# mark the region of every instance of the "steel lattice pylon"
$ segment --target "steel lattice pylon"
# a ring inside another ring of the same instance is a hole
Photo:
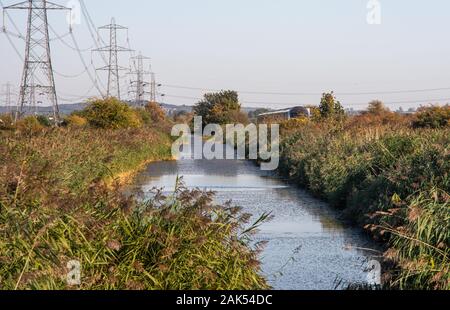
[[[151,80],[150,89],[151,87],[150,96],[150,102],[155,103],[157,103],[157,90],[156,77],[154,72],[151,72]]]
[[[39,96],[46,95],[53,108],[53,116],[56,123],[59,121],[59,110],[52,64],[48,26],[48,21],[47,10],[70,10],[69,8],[43,0],[28,0],[5,7],[4,10],[28,10],[26,42],[24,65],[20,89],[18,108],[16,115],[16,120],[22,117],[33,109],[33,101],[37,91]]]
[[[151,73],[148,71],[144,70],[144,60],[148,60],[151,58],[146,57],[141,54],[130,59],[133,61],[138,61],[135,65],[136,70],[129,73],[135,75],[136,75],[136,80],[129,82],[136,88],[129,93],[135,93],[136,97],[135,98],[135,104],[138,106],[143,106],[145,103],[146,94],[150,93],[145,89],[149,84],[145,80],[146,75]]]
[[[120,87],[120,79],[119,72],[122,70],[128,70],[128,68],[120,67],[118,63],[118,52],[130,52],[133,50],[118,46],[117,41],[117,30],[127,30],[127,28],[121,25],[117,25],[114,18],[111,19],[111,24],[100,27],[99,29],[104,29],[109,30],[110,34],[110,39],[109,46],[102,47],[93,51],[100,52],[109,52],[109,62],[107,66],[96,69],[101,70],[108,71],[107,97],[115,97],[121,100]]]
[[[11,106],[12,100],[11,96],[12,90],[12,86],[9,82],[4,85],[4,89],[5,91],[3,95],[5,98],[4,97],[4,102],[7,112],[7,113],[11,115]]]

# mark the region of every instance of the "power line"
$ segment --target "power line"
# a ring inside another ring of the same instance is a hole
[[[54,74],[66,78],[74,78],[79,77],[87,73],[92,83],[90,90],[83,96],[77,96],[77,98],[84,98],[95,87],[98,91],[101,96],[103,96],[102,91],[99,85],[99,80],[97,74],[95,79],[91,74],[89,68],[81,53],[87,51],[84,49],[80,49],[76,39],[72,31],[69,31],[67,34],[60,36],[50,24],[48,24],[48,28],[55,36],[54,40],[58,39],[66,46],[71,49],[77,52],[84,68],[82,72],[71,75],[62,73],[57,71],[53,69]],[[13,26],[19,34],[15,34],[7,30],[4,23],[3,30],[9,43],[12,47],[19,59],[23,60],[23,57],[19,50],[12,40],[10,36],[12,36],[23,39],[26,37],[20,33],[20,30],[10,15],[7,10],[3,10],[3,15],[7,17],[10,21]],[[74,45],[73,46],[66,42],[64,38],[69,35],[70,35]],[[43,84],[39,78],[40,77],[35,77],[36,82],[39,84]],[[4,7],[3,2],[0,0],[0,4]],[[39,57],[34,53],[32,53],[34,57]],[[84,13],[88,14],[87,11]],[[97,73],[95,70],[94,68],[94,72]]]
[[[1,0],[0,1],[0,5],[2,6],[3,10],[3,29],[4,33],[6,30],[6,26],[5,21],[6,23],[5,14],[6,16],[17,32],[18,33],[17,37],[19,37],[23,39],[25,39],[25,37],[21,34],[21,30],[20,29],[14,21],[14,20],[10,15],[8,11],[4,9],[5,7],[5,6]],[[9,31],[7,32],[11,34]]]
[[[84,49],[80,49],[76,47],[71,45],[64,40],[64,38],[71,35],[71,32],[69,32],[63,35],[59,35],[53,27],[49,24],[49,27],[50,31],[56,36],[51,40],[58,40],[64,45],[70,49],[81,52],[88,52],[92,50],[94,46],[95,45],[93,45],[88,48]]]
[[[85,98],[88,97],[91,92],[95,87],[94,83],[83,95],[79,95],[71,94],[60,92],[63,96],[67,97],[71,97],[73,98],[69,100],[80,100]]]
[[[393,101],[391,102],[384,102],[384,104],[389,105],[399,104],[418,103],[430,103],[445,102],[445,101],[449,102],[450,98],[440,98],[436,99],[416,100]],[[288,106],[292,106],[296,104],[292,103],[283,102],[285,103],[278,102],[258,101],[254,101],[240,100],[244,103],[253,104],[277,105]],[[165,97],[183,99],[198,101],[204,100],[204,98],[184,96],[177,95],[165,94]],[[346,103],[345,106],[367,106],[369,103]]]
[[[18,49],[9,36],[10,35],[12,35],[11,32],[5,30],[2,32],[4,32],[10,44],[13,48],[19,59],[23,60],[23,56],[22,55]],[[74,78],[79,77],[85,74],[87,70],[88,69],[84,69],[81,73],[74,74],[72,75],[61,73],[53,69],[53,72],[57,75],[64,78]],[[23,38],[23,35],[19,34],[20,35],[13,35],[19,38]],[[37,79],[39,83],[41,82],[39,81],[41,80]]]
[[[54,73],[59,76],[65,78],[76,78],[80,77],[86,73],[88,69],[86,67],[84,70],[79,73],[71,75],[67,74],[61,73],[55,70],[53,70]]]
[[[335,92],[335,94],[346,96],[378,95],[399,94],[430,92],[444,91],[450,90],[450,87],[443,87],[441,88],[418,89],[410,90],[404,90],[382,91],[353,92]],[[240,90],[236,90],[238,93],[245,94],[265,95],[288,96],[319,96],[324,93],[312,92],[276,92],[254,91]],[[180,89],[203,91],[219,92],[225,89],[214,89],[184,86],[177,85],[163,84],[163,86],[167,88]]]
[[[131,47],[129,34],[129,30],[127,28],[126,31],[126,42],[128,49],[130,53],[130,60],[133,62],[129,64],[130,72],[132,69],[132,63],[134,66],[134,70],[137,71],[138,69],[136,62],[135,49],[134,51]],[[131,80],[129,84],[127,87],[127,92],[128,94],[131,93],[129,88],[132,84]],[[143,68],[142,69],[143,71]]]
[[[22,55],[10,37],[10,34],[9,33],[4,31],[6,37],[10,44],[13,48],[17,56],[21,59],[23,59],[23,56]]]
[[[3,28],[2,32],[3,30],[3,32],[19,39],[25,40],[25,39],[21,34],[17,34],[10,31],[5,28]]]
[[[81,52],[80,51],[78,44],[75,37],[73,33],[72,32],[71,37],[73,42],[75,47],[76,47],[77,53],[79,57],[81,62],[85,69],[89,77],[89,78],[101,96],[103,96],[103,93],[100,87],[99,88],[98,79],[96,78],[94,79],[88,68],[88,67]],[[95,74],[96,74],[96,70],[94,69]]]
[[[94,44],[97,49],[101,48],[100,47],[99,41],[102,45],[106,45],[99,33],[97,28],[92,19],[83,0],[79,0],[79,1],[83,15],[87,21],[88,30],[90,34]],[[105,55],[101,52],[99,52],[100,55],[105,65],[108,65],[108,61]]]
[[[73,29],[69,29],[71,30],[66,33],[62,35],[60,35],[53,30],[52,32],[55,34],[55,37],[49,38],[49,42],[50,40],[51,42],[57,40],[63,41],[66,36],[67,38],[70,34],[72,30]],[[50,28],[50,23],[49,26]]]

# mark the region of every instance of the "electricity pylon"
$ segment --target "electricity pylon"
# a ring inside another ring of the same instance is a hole
[[[99,70],[108,71],[107,97],[115,97],[121,100],[120,89],[120,79],[119,72],[123,70],[129,70],[128,68],[120,67],[118,63],[118,52],[132,52],[132,50],[124,47],[118,46],[117,41],[117,30],[126,30],[129,28],[116,24],[114,17],[113,19],[112,17],[111,24],[100,27],[99,26],[99,30],[109,30],[110,39],[109,45],[93,50],[99,52],[109,52],[109,63],[104,67],[96,69]]]
[[[155,73],[153,72],[150,73],[151,77],[151,85],[150,98],[150,102],[155,103],[157,103],[157,87]]]
[[[57,124],[59,120],[59,110],[52,64],[48,26],[48,21],[47,10],[69,10],[71,9],[45,0],[28,0],[5,7],[4,10],[28,10],[26,42],[24,66],[20,89],[18,108],[16,115],[16,120],[22,117],[27,113],[27,109],[32,108],[33,103],[28,100],[34,97],[34,92],[38,89],[41,95],[46,95],[53,108],[53,114],[54,120]]]
[[[3,95],[4,95],[4,102],[6,109],[7,113],[11,115],[12,110],[10,109],[12,108],[11,101],[12,86],[9,82],[4,85],[4,87],[5,91]]]
[[[143,106],[145,102],[145,95],[151,93],[147,91],[146,92],[146,88],[149,84],[144,80],[146,75],[150,74],[150,72],[144,69],[144,60],[148,60],[151,59],[139,53],[139,55],[131,58],[134,63],[135,71],[129,73],[136,76],[136,80],[131,81],[130,84],[135,89],[129,92],[131,93],[135,93],[135,104],[138,106]]]

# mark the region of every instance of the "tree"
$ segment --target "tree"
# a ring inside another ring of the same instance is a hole
[[[334,92],[330,92],[332,93],[323,93],[319,108],[321,118],[325,119],[332,118],[339,118],[344,116],[345,112],[340,102],[336,100],[336,97],[334,96]]]
[[[390,109],[386,107],[382,101],[378,100],[374,100],[369,103],[368,112],[369,114],[376,115],[382,115],[387,113],[391,113]]]
[[[203,119],[203,124],[228,124],[245,119],[241,114],[242,114],[237,92],[233,91],[222,91],[217,93],[209,93],[204,95],[204,99],[196,104],[194,108],[194,112],[196,116],[201,116]]]
[[[141,121],[136,112],[123,102],[115,98],[111,97],[106,99],[95,99],[91,100],[87,108],[84,110],[75,114],[86,119],[90,126],[97,128],[113,129],[128,128],[136,128],[142,126]]]

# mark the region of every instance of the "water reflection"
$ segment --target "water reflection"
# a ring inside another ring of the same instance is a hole
[[[260,232],[256,237],[258,241],[269,241],[262,257],[263,270],[274,289],[334,289],[336,279],[352,282],[366,282],[365,263],[373,253],[357,250],[357,248],[372,248],[376,246],[358,230],[344,226],[338,219],[337,213],[325,204],[315,199],[303,191],[289,185],[269,173],[260,171],[253,163],[244,161],[209,161],[185,159],[179,161],[154,163],[138,177],[130,191],[142,190],[146,194],[154,187],[163,188],[168,192],[173,191],[177,176],[183,176],[187,187],[212,190],[217,193],[216,200],[220,203],[232,200],[235,204],[243,207],[245,212],[251,213],[256,217],[265,212],[271,212],[275,216],[274,220],[262,226]]]

